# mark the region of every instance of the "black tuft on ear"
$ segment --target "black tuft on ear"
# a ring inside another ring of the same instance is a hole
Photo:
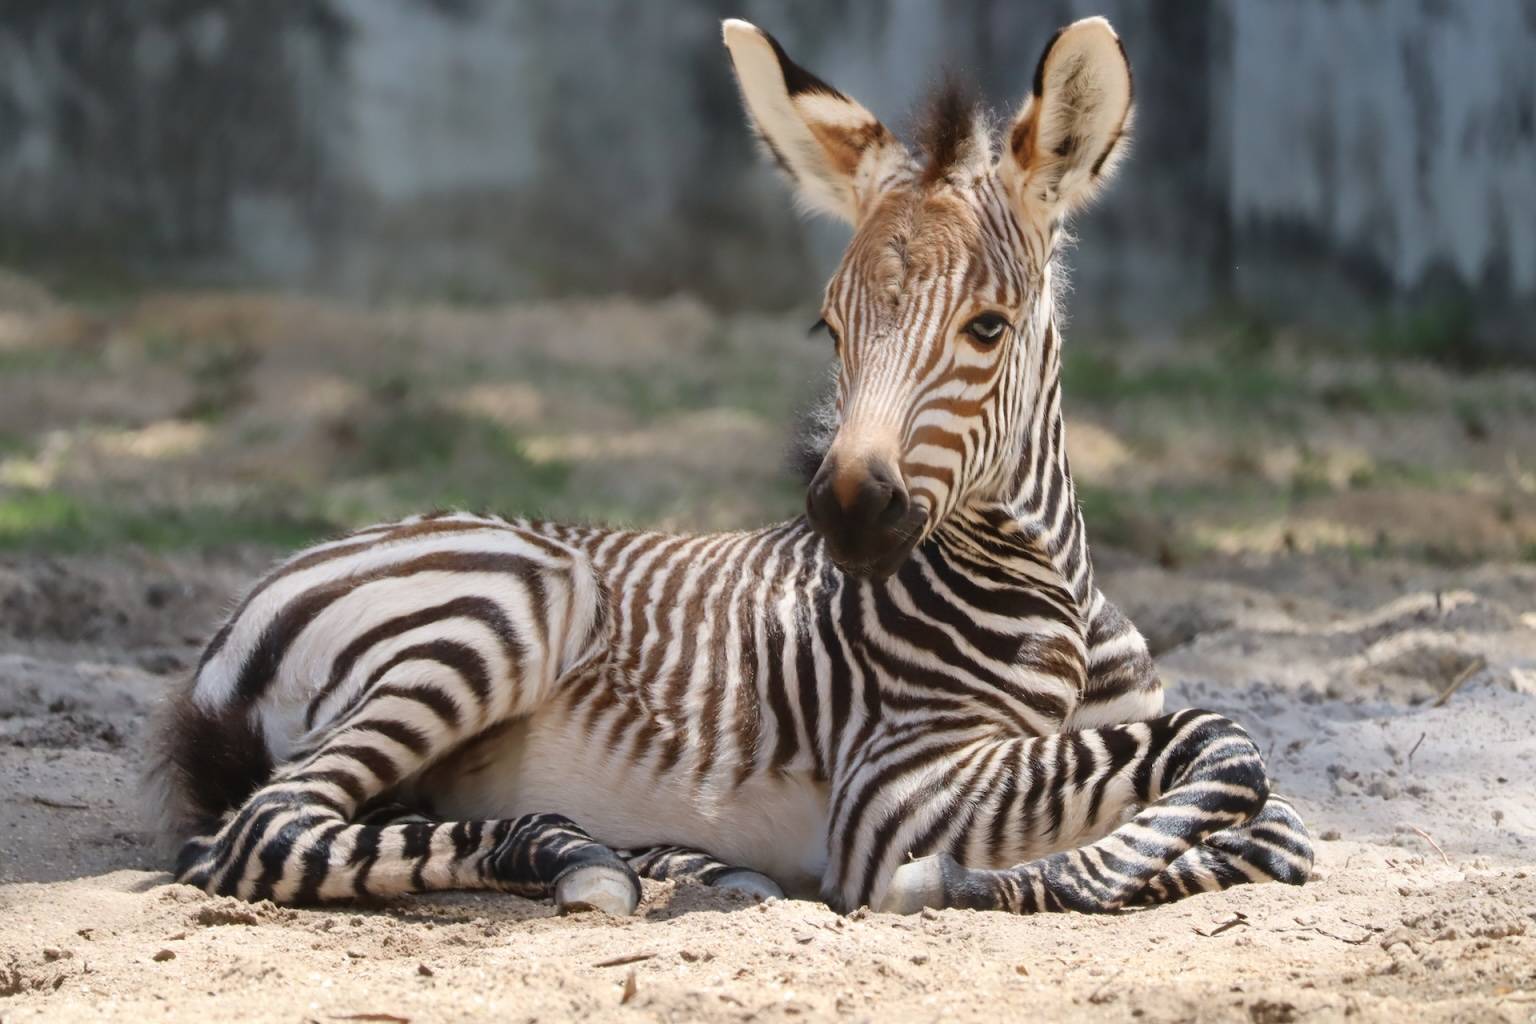
[[[791,97],[808,93],[818,93],[846,100],[847,96],[811,72],[801,67],[792,60],[774,36],[766,31],[759,30],[770,45],[781,69],[786,90]]]
[[[1066,30],[1066,25],[1056,31],[1045,45],[1038,59],[1032,83],[1032,93],[1037,100],[1044,94],[1044,78],[1047,59],[1052,49]]]

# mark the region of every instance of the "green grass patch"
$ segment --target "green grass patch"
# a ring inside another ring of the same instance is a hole
[[[1090,542],[1130,550],[1172,568],[1211,552],[1196,536],[1200,527],[1216,525],[1234,527],[1282,519],[1300,503],[1320,492],[1318,482],[1310,478],[1281,487],[1258,479],[1183,486],[1161,486],[1133,494],[1099,486],[1079,485],[1078,494]]]
[[[1073,398],[1104,402],[1140,399],[1198,401],[1215,406],[1241,408],[1274,408],[1311,396],[1301,377],[1254,361],[1225,363],[1206,361],[1162,364],[1130,370],[1112,357],[1100,352],[1081,351],[1067,354],[1062,368],[1062,385],[1065,394]]]
[[[534,510],[569,508],[572,466],[562,461],[541,461],[530,458],[520,438],[510,429],[485,418],[447,409],[431,399],[417,397],[405,379],[388,379],[374,383],[364,414],[333,422],[330,432],[339,449],[336,470],[338,482],[378,481],[383,497],[372,504],[350,505],[347,519],[359,521],[395,515],[402,510],[449,506],[522,515]]]
[[[1402,385],[1390,369],[1383,367],[1366,379],[1337,380],[1322,385],[1315,397],[1325,407],[1334,411],[1379,415],[1406,412],[1422,407],[1424,403],[1420,398]]]
[[[284,511],[242,507],[195,506],[131,509],[109,502],[89,502],[55,491],[19,491],[0,495],[0,549],[59,552],[87,552],[114,549],[129,545],[159,550],[205,550],[247,543],[286,549],[299,546],[339,531],[336,524],[316,517],[298,516]]]
[[[200,347],[192,358],[188,370],[193,388],[192,396],[180,412],[183,417],[206,420],[218,420],[251,399],[250,377],[260,360],[260,354],[253,345],[231,339],[222,339],[217,342]]]
[[[35,445],[32,439],[23,434],[17,432],[0,430],[0,457],[29,454],[35,450]]]
[[[1404,386],[1390,366],[1382,366],[1361,377],[1314,381],[1298,371],[1278,365],[1261,354],[1239,354],[1227,350],[1193,353],[1187,360],[1160,363],[1143,367],[1129,367],[1109,352],[1069,349],[1063,358],[1062,387],[1068,400],[1102,404],[1132,402],[1193,406],[1230,416],[1263,415],[1299,424],[1306,408],[1319,405],[1330,411],[1376,415],[1409,411],[1422,407],[1423,399]]]
[[[76,345],[54,344],[54,345],[0,349],[0,376],[35,373],[74,374],[99,369],[103,362],[101,349],[94,347]]]
[[[1436,471],[1432,468],[1395,459],[1388,458],[1378,460],[1368,466],[1362,466],[1350,474],[1348,484],[1353,489],[1368,489],[1372,487],[1395,487],[1434,491],[1454,490],[1459,482],[1454,476]]]
[[[583,401],[617,407],[641,423],[652,423],[669,415],[718,408],[732,408],[788,423],[796,406],[813,394],[821,381],[822,365],[797,353],[753,350],[733,343],[723,334],[711,338],[703,354],[643,367],[596,367],[555,358],[543,353],[531,353],[518,369],[518,376],[552,393],[566,392],[581,397]]]

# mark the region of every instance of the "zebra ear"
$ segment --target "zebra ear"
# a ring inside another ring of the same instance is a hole
[[[723,35],[749,116],[766,150],[795,184],[798,196],[806,207],[857,225],[889,172],[908,160],[905,149],[869,110],[793,62],[772,36],[746,21],[731,19],[723,22]]]
[[[1132,73],[1120,40],[1103,17],[1079,20],[1058,31],[1042,54],[1034,76],[1032,92],[1013,123],[998,171],[1027,216],[1043,223],[1054,222],[1086,204],[1127,151],[1132,117]]]

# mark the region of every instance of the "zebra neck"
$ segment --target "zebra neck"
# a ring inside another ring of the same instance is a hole
[[[1069,474],[1060,478],[1058,502],[1064,507],[1054,517],[1045,515],[1045,509],[1023,510],[1009,502],[976,503],[958,511],[939,532],[941,542],[964,552],[970,560],[994,566],[999,574],[1031,590],[1056,592],[1061,603],[1074,605],[1080,622],[1086,624],[1094,587],[1093,573],[1081,519]]]
[[[1030,559],[1053,570],[1062,586],[1071,594],[1086,617],[1094,589],[1093,571],[1085,530],[1066,451],[1064,418],[1061,411],[1059,379],[1053,371],[1038,412],[1030,428],[1030,437],[1005,498],[987,511],[985,517],[1000,539],[1011,548],[1026,550]]]

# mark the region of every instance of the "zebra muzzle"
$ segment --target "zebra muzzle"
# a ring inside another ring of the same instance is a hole
[[[927,521],[927,510],[913,503],[897,468],[883,458],[842,459],[834,452],[828,453],[807,492],[807,518],[826,545],[828,556],[842,571],[865,578],[882,579],[892,574],[906,559],[922,534]]]

